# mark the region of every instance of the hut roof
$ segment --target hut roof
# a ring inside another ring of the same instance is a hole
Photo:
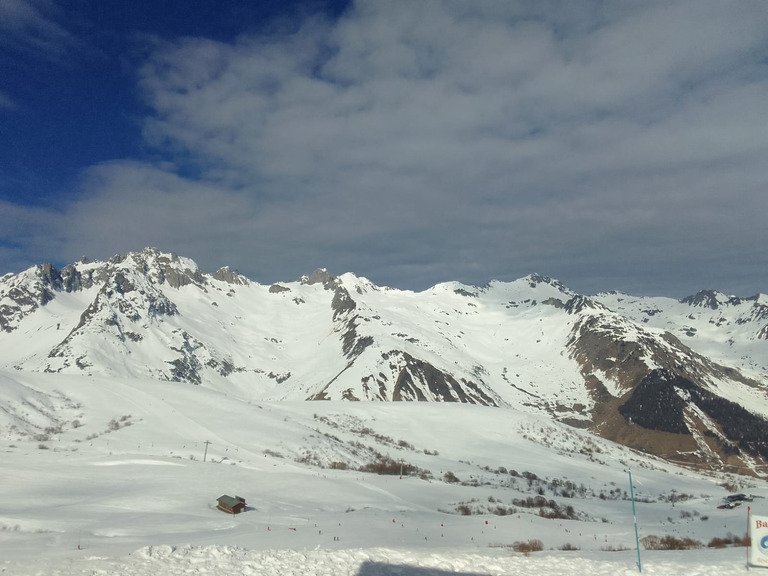
[[[241,503],[237,498],[226,495],[223,495],[217,499],[217,502],[222,505],[232,508]]]

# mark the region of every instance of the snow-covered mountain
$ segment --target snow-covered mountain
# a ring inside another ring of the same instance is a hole
[[[335,277],[322,269],[292,282],[260,285],[227,268],[205,275],[191,259],[147,249],[101,262],[81,261],[58,270],[49,263],[0,278],[0,369],[186,382],[252,401],[285,400],[338,400],[459,402],[519,409],[587,429],[628,446],[692,464],[758,469],[768,458],[768,399],[768,295],[740,298],[706,291],[680,301],[609,293],[587,296],[577,294],[555,280],[537,275],[475,288],[451,281],[418,293],[383,287],[349,273]]]

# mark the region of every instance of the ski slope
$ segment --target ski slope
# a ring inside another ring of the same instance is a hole
[[[402,574],[408,576],[452,574],[634,574],[637,560],[627,470],[633,473],[640,535],[691,537],[704,542],[730,534],[743,535],[746,525],[745,509],[719,510],[717,506],[728,492],[725,481],[757,496],[752,511],[767,512],[763,480],[692,473],[542,417],[504,408],[428,403],[307,402],[258,402],[242,396],[181,383],[0,371],[0,572],[7,574]],[[744,571],[743,547],[682,552],[649,552],[643,571],[652,574],[728,574]],[[540,495],[575,510],[574,520],[541,518],[538,508],[515,506],[513,502]],[[383,456],[403,465],[410,474],[380,475],[358,469]],[[249,509],[235,517],[216,510],[216,498],[224,494],[244,496]],[[513,550],[515,542],[541,540],[544,550],[527,557]],[[564,482],[572,482],[577,494],[563,495]]]

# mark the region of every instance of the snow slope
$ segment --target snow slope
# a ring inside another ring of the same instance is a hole
[[[548,553],[532,557],[515,556],[503,551],[442,551],[438,553],[421,550],[386,549],[380,548],[341,550],[285,550],[257,551],[225,546],[185,547],[153,546],[140,549],[128,557],[115,560],[92,557],[70,557],[58,562],[36,562],[34,566],[7,563],[6,568],[16,575],[43,574],[54,576],[73,574],[151,576],[184,576],[191,574],[214,576],[428,576],[510,576],[535,574],[539,576],[583,575],[596,576],[626,576],[639,573],[633,565],[634,553],[589,554],[585,556],[568,552]],[[644,573],[660,576],[708,576],[712,575],[727,576],[745,573],[744,558],[740,550],[689,553],[653,553],[642,565]]]
[[[632,469],[641,536],[667,534],[709,542],[712,538],[745,532],[744,509],[721,510],[717,508],[728,487],[764,496],[767,491],[763,480],[695,474],[545,418],[513,409],[439,403],[259,402],[230,393],[180,383],[8,371],[0,373],[0,570],[7,574],[399,574],[414,576],[450,574],[629,574],[637,570],[627,469]],[[742,549],[650,553],[643,570],[653,574],[729,574],[743,570]],[[548,519],[539,515],[540,508],[515,504],[538,496],[574,510],[571,518]],[[224,493],[246,497],[247,512],[233,517],[215,509],[216,499]],[[404,467],[405,474],[381,475],[359,469],[387,459]],[[541,539],[545,550],[526,557],[512,550],[513,542]],[[751,504],[757,513],[768,511],[761,497]]]

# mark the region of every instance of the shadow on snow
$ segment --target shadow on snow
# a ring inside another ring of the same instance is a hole
[[[393,564],[371,561],[365,561],[360,567],[356,576],[454,576],[484,576],[478,573],[447,571],[435,568],[428,568],[398,564]]]

